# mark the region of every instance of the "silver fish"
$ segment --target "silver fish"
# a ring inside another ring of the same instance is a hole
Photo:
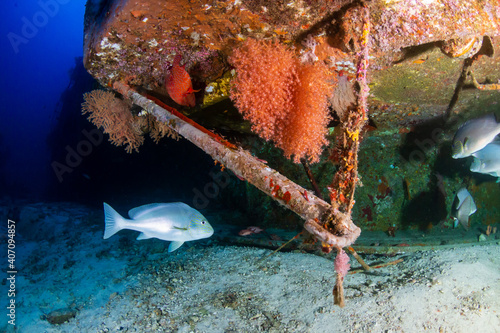
[[[500,174],[500,141],[494,141],[489,144],[478,152],[473,153],[474,159],[470,167],[471,171],[485,174],[489,174],[496,177]]]
[[[105,240],[124,228],[141,232],[137,238],[139,240],[153,238],[157,238],[162,240],[171,241],[168,250],[170,253],[180,247],[184,242],[206,238],[213,236],[214,230],[207,220],[200,212],[181,202],[175,203],[156,203],[144,205],[136,208],[131,209],[128,213],[131,219],[125,219],[108,204],[104,202],[105,222],[105,229],[104,238]]]
[[[454,227],[456,228],[459,222],[467,231],[469,225],[469,216],[476,212],[477,208],[474,201],[472,197],[466,188],[461,188],[457,193],[452,206],[452,210],[451,215],[455,220]]]
[[[499,178],[496,182],[500,182],[500,166],[499,166],[495,168],[491,167],[487,164],[476,158],[474,158],[473,162],[471,165],[470,170],[474,172],[490,175]]]
[[[452,157],[455,159],[467,157],[480,150],[495,139],[495,138],[500,132],[500,124],[497,120],[495,114],[488,114],[479,118],[467,121],[458,129],[454,137],[452,147]]]

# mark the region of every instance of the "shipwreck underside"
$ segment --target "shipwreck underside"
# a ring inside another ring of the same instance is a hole
[[[499,188],[492,178],[470,173],[467,160],[451,160],[450,143],[454,133],[463,121],[485,113],[498,111],[500,68],[500,4],[497,0],[479,1],[440,0],[434,1],[262,1],[254,0],[232,1],[166,1],[156,0],[128,1],[124,0],[106,1],[88,0],[85,19],[84,66],[102,86],[111,89],[119,82],[154,97],[216,133],[232,138],[295,182],[314,192],[302,167],[287,160],[267,142],[258,139],[251,132],[249,123],[243,120],[229,98],[234,71],[227,58],[247,39],[272,40],[288,46],[300,57],[311,57],[327,65],[330,70],[355,82],[359,56],[363,49],[360,40],[366,36],[369,53],[369,64],[366,77],[370,91],[367,103],[369,122],[360,146],[358,168],[359,179],[352,219],[364,230],[385,231],[403,229],[423,230],[452,228],[453,222],[448,211],[458,188],[466,184],[480,207],[471,222],[479,233],[487,225],[496,223],[500,217],[498,206]],[[197,91],[195,108],[182,107],[171,100],[165,88],[165,77],[176,55],[180,55]],[[271,226],[287,227],[295,217],[290,217],[277,205],[269,205],[269,198],[252,188],[230,187],[226,190],[244,191],[252,210],[261,212],[262,221]],[[310,166],[320,189],[319,197],[328,198],[328,187],[337,168],[324,166],[329,162],[326,152],[321,162]],[[370,34],[364,36],[362,8],[369,9]],[[230,196],[221,196],[228,206],[234,205]],[[470,71],[479,83],[474,84]],[[332,129],[339,124],[331,123]]]

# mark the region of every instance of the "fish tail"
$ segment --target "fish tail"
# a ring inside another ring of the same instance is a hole
[[[105,230],[104,234],[103,239],[107,239],[116,233],[124,228],[125,219],[109,205],[107,203],[103,203],[104,207],[105,219]]]

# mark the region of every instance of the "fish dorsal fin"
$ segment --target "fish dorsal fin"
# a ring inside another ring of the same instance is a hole
[[[167,211],[175,209],[181,209],[183,210],[190,209],[190,207],[184,203],[180,202],[175,202],[173,203],[156,203],[148,204],[131,209],[128,213],[130,218],[135,220],[140,219],[146,219],[150,218],[157,217]]]

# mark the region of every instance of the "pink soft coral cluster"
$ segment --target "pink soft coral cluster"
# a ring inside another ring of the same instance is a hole
[[[343,249],[340,249],[340,250],[337,255],[334,264],[335,270],[339,275],[343,277],[346,276],[346,275],[350,268],[349,259],[350,261],[349,257]]]
[[[327,98],[332,88],[329,82],[329,77],[327,69],[323,64],[302,64],[291,50],[278,42],[260,41],[249,39],[240,48],[236,49],[229,60],[236,70],[237,76],[234,81],[231,93],[231,98],[246,120],[251,122],[253,131],[257,133],[264,139],[274,141],[275,145],[282,149],[287,158],[293,157],[294,162],[299,163],[301,158],[308,158],[310,162],[317,162],[326,143],[327,126],[329,119]]]
[[[252,123],[252,130],[256,132],[266,140],[277,139],[279,129],[283,124],[289,110],[293,107],[292,100],[292,92],[297,78],[294,54],[288,51],[285,46],[280,44],[249,39],[238,49],[232,55],[229,60],[236,69],[237,76],[233,83],[233,88],[231,92],[231,97],[244,117]]]

